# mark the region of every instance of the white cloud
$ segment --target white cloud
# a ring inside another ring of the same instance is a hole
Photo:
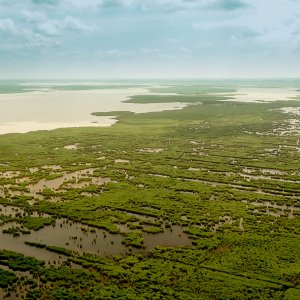
[[[59,6],[65,8],[93,9],[93,10],[98,8],[103,9],[108,9],[127,8],[145,10],[158,10],[164,12],[175,12],[185,10],[204,9],[217,10],[230,11],[245,8],[248,6],[246,2],[242,0],[59,0],[31,0],[33,4],[37,6],[41,6],[52,7]]]
[[[171,55],[165,52],[158,48],[140,48],[133,51],[128,51],[116,49],[112,49],[100,51],[97,51],[95,54],[97,58],[102,59],[125,59],[131,58],[135,59],[150,60],[157,59],[168,60],[174,58],[187,57],[189,56],[187,51],[190,51],[186,48],[184,48],[186,52],[183,52],[183,49],[178,49]]]
[[[228,38],[234,40],[245,39],[252,38],[260,36],[260,33],[246,26],[227,26],[223,27],[221,26],[213,29],[217,35],[222,37],[226,39]]]
[[[145,56],[157,56],[161,55],[161,50],[157,48],[142,48],[138,50],[138,53]]]
[[[46,36],[36,32],[34,32],[29,29],[25,29],[23,32],[23,37],[25,38],[24,47],[25,48],[29,48],[48,47],[58,46],[61,45],[61,41],[57,38],[56,37],[52,37]]]
[[[129,57],[162,57],[164,56],[161,50],[157,48],[141,48],[134,51],[127,51],[115,49],[112,49],[103,51],[99,51],[96,53],[97,57],[102,59],[105,58],[115,58],[119,59]]]
[[[31,0],[34,4],[47,5],[56,5],[60,3],[62,1],[60,0]]]
[[[133,53],[131,52],[124,51],[115,49],[111,49],[109,50],[101,51],[97,51],[96,54],[97,57],[101,59],[109,58],[113,58],[118,59],[126,57],[133,55]]]
[[[93,31],[95,28],[91,26],[87,25],[81,21],[73,17],[69,16],[68,16],[62,21],[61,25],[62,29],[70,30],[87,31]]]
[[[19,32],[18,31],[14,21],[12,19],[6,18],[7,19],[0,20],[0,32],[6,33],[10,34],[15,35]]]
[[[226,22],[218,21],[211,21],[213,22],[197,23],[193,24],[194,29],[198,30],[205,34],[209,34],[210,37],[216,37],[235,40],[251,38],[257,37],[263,34],[257,30],[246,25],[242,25],[235,21],[224,21]]]
[[[187,54],[191,52],[191,50],[183,46],[179,48],[179,51],[183,53]]]
[[[37,25],[37,29],[42,33],[48,35],[60,35],[61,31],[60,28],[60,24],[58,21],[54,20],[48,20],[46,21],[41,23]]]
[[[25,62],[33,61],[42,65],[47,65],[51,57],[68,57],[60,63],[63,66],[67,65],[67,61],[86,64],[88,70],[99,65],[113,64],[114,59],[130,72],[134,69],[130,66],[136,64],[138,70],[142,69],[143,64],[157,70],[165,64],[180,70],[190,63],[192,69],[199,70],[198,64],[205,62],[210,57],[218,57],[228,65],[239,60],[246,62],[250,59],[262,65],[278,61],[278,70],[284,65],[295,69],[295,65],[285,61],[299,60],[299,43],[300,39],[299,26],[299,1],[285,0],[265,1],[255,0],[70,0],[0,0],[0,62],[9,62],[15,67],[14,58],[26,56]]]
[[[241,0],[97,0],[98,5],[102,8],[107,9],[122,7],[133,8],[145,10],[158,10],[168,12],[173,12],[185,10],[204,9],[217,10],[230,11],[245,8],[248,6],[247,3]],[[74,2],[80,2],[78,0]]]
[[[23,28],[19,28],[18,31],[17,35],[15,37],[18,39],[4,38],[3,38],[0,44],[0,49],[6,51],[12,52],[13,51],[22,51],[28,49],[50,47],[57,46],[61,45],[61,41],[54,37],[52,37],[46,36],[36,32],[34,32],[30,29]]]
[[[65,6],[68,7],[83,8],[94,9],[98,8],[102,1],[100,0],[65,0]]]
[[[23,49],[37,47],[47,47],[61,44],[60,41],[54,37],[49,37],[50,33],[54,34],[55,27],[48,24],[48,28],[44,27],[44,31],[48,31],[48,35],[43,34],[42,32],[38,32],[35,30],[35,26],[26,26],[22,23],[17,23],[10,19],[0,20],[0,26],[1,48],[3,50],[15,50],[17,51]]]
[[[22,12],[22,15],[25,21],[30,22],[41,22],[47,19],[44,13],[39,12],[35,11],[30,11],[26,10]]]
[[[212,1],[208,1],[207,5],[205,6],[204,7],[208,9],[226,11],[233,11],[242,9],[247,8],[249,7],[249,3],[248,5],[245,1],[237,0],[214,0]]]
[[[87,25],[81,21],[71,16],[66,16],[63,20],[59,20],[49,19],[45,21],[38,24],[36,28],[40,32],[47,35],[57,36],[62,34],[65,31],[93,31],[95,28],[91,26]]]

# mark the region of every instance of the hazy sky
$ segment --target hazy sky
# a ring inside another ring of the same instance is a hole
[[[300,77],[300,0],[0,0],[0,78],[111,78],[134,77]]]

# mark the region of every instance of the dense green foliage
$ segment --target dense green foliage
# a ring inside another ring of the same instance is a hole
[[[241,103],[223,100],[229,96],[209,94],[235,91],[231,85],[218,87],[190,85],[169,87],[156,92],[178,92],[179,96],[137,96],[127,100],[135,103],[176,102],[190,102],[190,106],[182,110],[142,114],[131,114],[127,112],[95,113],[95,115],[117,115],[120,122],[109,128],[89,128],[67,129],[0,136],[0,188],[0,201],[7,209],[12,206],[22,208],[24,212],[1,212],[1,221],[9,233],[23,235],[25,230],[39,231],[55,225],[55,218],[81,223],[84,235],[100,228],[105,230],[105,238],[115,241],[120,237],[127,252],[114,253],[105,257],[92,252],[85,253],[73,251],[72,242],[76,237],[65,242],[65,249],[54,241],[50,244],[28,241],[25,245],[35,250],[51,251],[66,258],[61,264],[46,265],[34,258],[4,250],[0,254],[0,264],[19,272],[28,271],[34,278],[18,278],[18,283],[26,286],[27,299],[299,299],[300,291],[300,205],[299,172],[300,168],[299,135],[291,125],[291,119],[299,121],[299,116],[281,113],[283,107],[299,107],[299,101],[294,100],[265,103]],[[10,285],[17,289],[14,279],[4,279],[10,275],[4,272],[3,287]],[[77,148],[71,150],[64,147],[77,144]],[[91,170],[83,176],[75,172]],[[84,247],[84,237],[77,243]],[[110,180],[98,183],[105,178]]]
[[[1,288],[5,288],[13,284],[16,280],[17,279],[15,274],[12,272],[1,269],[0,270],[0,286]]]

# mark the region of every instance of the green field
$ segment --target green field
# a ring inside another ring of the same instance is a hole
[[[179,84],[165,88],[156,88],[156,92],[178,93],[178,95],[136,96],[127,101],[135,103],[185,102],[191,104],[182,110],[137,114],[126,112],[111,112],[119,120],[114,126],[105,128],[80,128],[33,132],[25,134],[9,134],[0,136],[0,219],[1,223],[0,250],[0,288],[7,299],[224,299],[300,299],[300,152],[299,115],[283,113],[280,108],[299,108],[299,100],[279,101],[267,103],[244,103],[227,100],[231,97],[220,93],[234,93],[237,83],[218,84],[205,82],[205,84]],[[108,113],[92,112],[96,115],[108,115]]]

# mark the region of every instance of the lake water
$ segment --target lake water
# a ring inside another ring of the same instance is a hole
[[[234,101],[243,102],[268,102],[286,100],[291,100],[295,98],[300,96],[300,92],[295,89],[291,88],[271,88],[251,87],[243,87],[238,89],[236,93],[230,93],[226,94],[232,96]]]
[[[157,112],[157,111],[181,109],[187,105],[184,103],[152,103],[146,104],[124,103],[124,101],[135,95],[152,95],[147,88],[130,88],[126,89],[122,88],[108,88],[110,89],[88,90],[81,90],[61,91],[55,90],[33,91],[22,93],[16,93],[0,94],[0,134],[11,133],[23,133],[38,130],[50,130],[58,128],[77,127],[88,127],[109,126],[115,123],[117,119],[108,116],[100,117],[91,115],[92,112],[129,111],[136,113]]]
[[[40,260],[44,260],[52,265],[54,262],[60,263],[66,260],[65,256],[47,250],[43,248],[37,248],[24,243],[27,242],[44,244],[51,246],[62,247],[80,254],[87,253],[106,256],[119,255],[126,255],[130,249],[122,243],[124,236],[121,234],[111,234],[104,230],[85,225],[65,219],[59,218],[52,225],[48,225],[37,231],[31,230],[30,234],[21,234],[17,236],[3,232],[3,230],[14,227],[23,227],[18,223],[12,221],[5,224],[0,224],[0,249],[4,249],[21,253],[28,256],[32,256]],[[133,248],[132,251],[136,253],[147,253],[157,246],[175,247],[192,246],[192,241],[179,225],[173,225],[169,228],[164,228],[162,232],[154,234],[145,232],[142,233],[144,240],[144,249]],[[24,217],[25,211],[20,208],[16,208],[11,206],[4,206],[0,205],[0,216],[10,216],[14,217],[18,214]],[[122,233],[131,231],[125,224],[119,225]],[[149,219],[150,217],[138,215],[140,219]],[[32,216],[36,217],[39,215],[34,212]],[[51,217],[48,215],[41,215],[45,218]]]
[[[154,85],[145,86],[139,85],[129,87],[123,86],[96,86],[98,87],[78,86],[74,85],[71,89],[61,90],[61,86],[57,85],[43,86],[36,85],[35,87],[25,88],[20,85],[16,85],[16,92],[11,93],[6,93],[0,90],[0,134],[13,133],[22,133],[39,130],[50,130],[59,128],[78,127],[89,127],[110,126],[118,120],[113,116],[94,116],[90,113],[97,112],[122,111],[130,111],[136,113],[156,112],[166,110],[174,110],[181,109],[187,106],[187,103],[150,103],[146,104],[126,103],[124,101],[135,95],[177,95],[173,93],[151,93],[150,89],[158,86]],[[251,102],[265,102],[281,100],[289,100],[300,96],[300,92],[296,88],[270,87],[247,87],[238,87],[236,93],[226,93],[222,94],[232,98],[228,101]]]

